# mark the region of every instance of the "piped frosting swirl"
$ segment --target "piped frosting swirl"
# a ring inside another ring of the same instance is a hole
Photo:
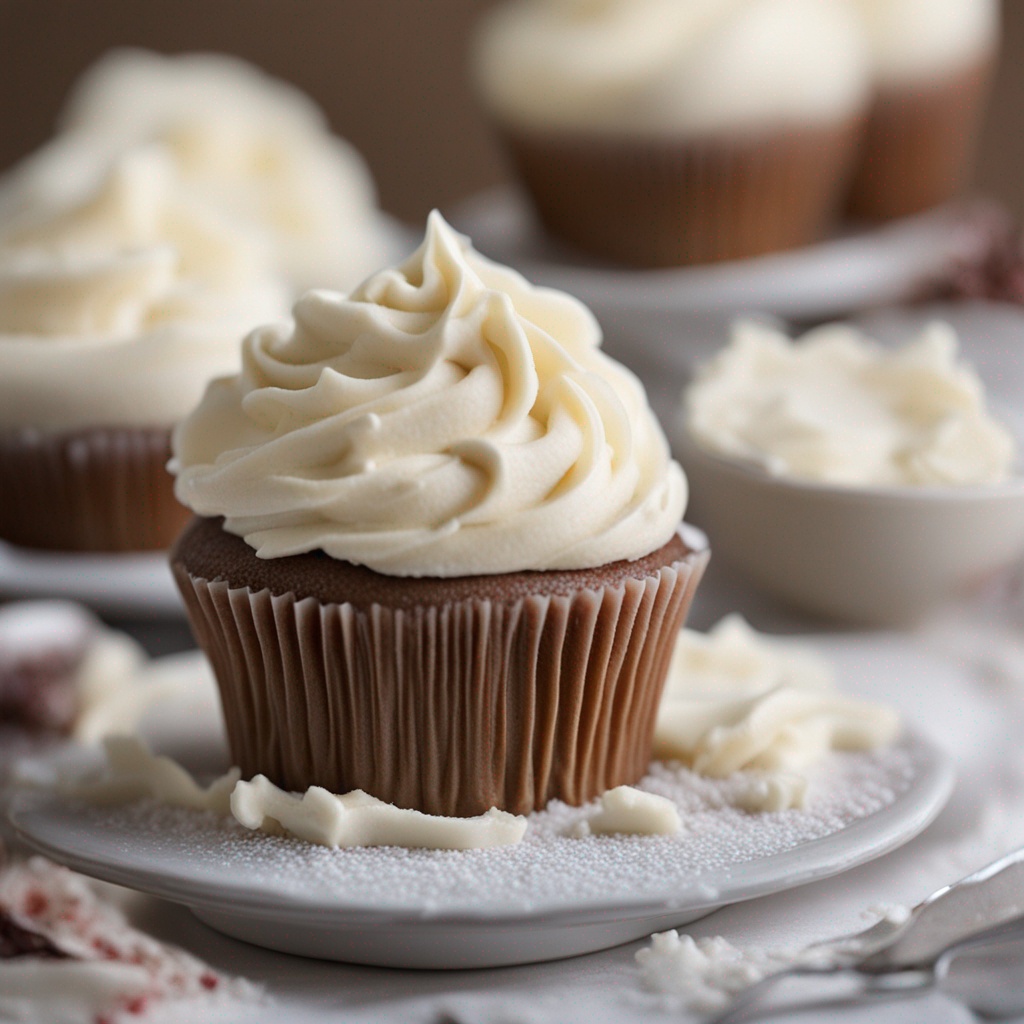
[[[600,352],[601,331],[587,308],[566,294],[532,286],[516,273],[484,259],[435,212],[422,245],[404,264],[371,277],[350,295],[310,291],[295,306],[295,325],[263,327],[246,338],[241,375],[212,383],[198,409],[179,427],[174,440],[178,498],[200,514],[225,517],[225,529],[244,538],[263,558],[317,550],[391,575],[444,577],[533,570],[585,568],[642,556],[665,544],[678,526],[686,502],[686,483],[635,375]]]

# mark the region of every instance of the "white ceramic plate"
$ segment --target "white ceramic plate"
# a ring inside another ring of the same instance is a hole
[[[894,849],[924,829],[944,805],[954,781],[950,762],[929,743],[913,735],[866,765],[874,755],[844,755],[844,771],[862,772],[881,801],[870,813],[856,810],[864,795],[853,789],[832,825],[818,838],[802,840],[785,812],[758,826],[775,833],[767,856],[733,841],[715,847],[705,834],[678,843],[701,843],[700,869],[693,869],[694,851],[675,857],[670,839],[620,838],[561,841],[559,856],[571,875],[564,895],[544,890],[540,877],[551,878],[551,846],[457,854],[413,850],[443,882],[436,896],[424,897],[407,875],[410,854],[369,850],[332,851],[249,833],[214,819],[146,805],[111,809],[68,804],[53,796],[25,793],[16,800],[11,819],[22,838],[38,851],[81,872],[185,904],[213,928],[258,945],[307,956],[392,967],[451,968],[495,966],[556,959],[606,948],[690,922],[724,905],[773,893],[834,875]],[[612,843],[633,843],[629,856],[656,866],[632,878]],[[605,894],[581,899],[575,888]],[[467,873],[468,886],[446,876]],[[448,857],[489,859],[456,863]]]
[[[102,613],[133,618],[183,616],[184,609],[170,570],[166,552],[127,554],[85,554],[37,551],[17,547],[0,542],[0,596],[25,599],[40,598],[59,598],[79,601]]]

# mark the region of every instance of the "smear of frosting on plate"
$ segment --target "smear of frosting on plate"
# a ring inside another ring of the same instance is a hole
[[[166,756],[154,755],[139,737],[118,736],[104,739],[106,763],[99,777],[63,781],[57,788],[64,796],[102,805],[126,803],[148,798],[171,805],[232,816],[245,827],[278,835],[285,834],[328,847],[382,846],[459,850],[511,845],[520,842],[527,829],[527,819],[494,808],[475,818],[440,817],[389,804],[359,790],[338,796],[321,787],[312,786],[303,794],[294,794],[280,788],[261,775],[243,783],[238,767],[202,787],[185,768]]]
[[[840,694],[831,664],[799,641],[773,639],[757,633],[739,615],[730,615],[705,634],[687,629],[680,631],[656,725],[654,752],[657,758],[680,761],[701,774],[721,778],[743,770],[764,773],[752,775],[739,802],[747,810],[776,810],[802,805],[806,789],[804,771],[831,750],[866,750],[892,742],[899,733],[899,718],[892,708]]]

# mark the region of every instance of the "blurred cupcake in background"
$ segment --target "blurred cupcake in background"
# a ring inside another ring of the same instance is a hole
[[[372,178],[362,158],[346,141],[331,133],[323,112],[305,93],[237,58],[213,54],[188,54],[168,57],[141,50],[113,50],[85,73],[73,89],[60,118],[61,131],[52,142],[13,170],[0,187],[0,219],[22,207],[63,200],[86,180],[96,181],[116,157],[140,145],[158,143],[166,150],[183,186],[199,199],[269,236],[279,270],[297,292],[316,285],[349,289],[386,261],[381,221]]]
[[[483,22],[475,45],[474,74],[481,99],[496,123],[544,226],[555,236],[599,258],[636,266],[671,266],[741,258],[806,244],[821,237],[844,193],[869,95],[869,56],[857,11],[844,0],[563,0],[515,0],[498,8]]]
[[[145,147],[118,158],[100,179],[51,203],[29,203],[0,219],[0,493],[0,538],[25,546],[64,550],[119,551],[167,547],[187,515],[174,498],[171,478],[165,469],[170,453],[170,428],[198,401],[208,380],[237,368],[239,339],[255,322],[287,315],[289,290],[274,272],[266,239],[200,201],[181,182],[176,160],[162,147]]]
[[[849,211],[853,216],[869,219],[890,219],[915,213],[953,198],[965,183],[991,81],[999,38],[999,6],[997,0],[858,0],[871,49],[875,93],[859,163],[850,194]]]

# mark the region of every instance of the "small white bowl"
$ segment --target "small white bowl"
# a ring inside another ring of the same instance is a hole
[[[962,487],[843,487],[774,476],[757,466],[714,454],[697,444],[683,427],[677,431],[677,451],[690,480],[691,497],[686,517],[708,533],[713,553],[777,598],[813,614],[874,626],[900,626],[913,623],[938,604],[969,591],[1024,555],[1024,477],[994,485]]]

